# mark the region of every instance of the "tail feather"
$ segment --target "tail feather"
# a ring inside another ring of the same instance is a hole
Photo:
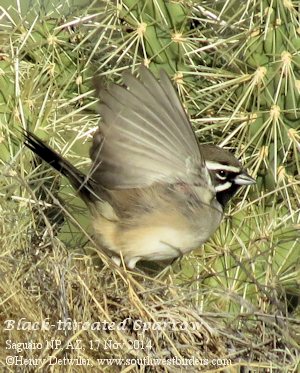
[[[38,156],[63,175],[67,177],[71,184],[74,188],[86,202],[90,201],[95,200],[95,194],[93,190],[92,184],[92,180],[87,178],[86,175],[79,170],[68,161],[46,144],[35,135],[29,131],[24,131],[24,137],[25,139],[24,144]]]

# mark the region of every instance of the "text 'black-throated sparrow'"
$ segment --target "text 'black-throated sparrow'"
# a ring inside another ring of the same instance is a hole
[[[134,268],[138,260],[162,260],[176,258],[198,247],[212,235],[219,225],[223,214],[224,206],[241,186],[256,182],[246,172],[239,161],[230,152],[213,145],[199,145],[188,118],[173,86],[166,73],[161,71],[159,82],[147,68],[141,66],[138,78],[127,71],[122,75],[126,87],[113,84],[106,89],[98,88],[100,99],[100,112],[103,122],[95,133],[90,153],[92,165],[89,175],[84,174],[30,132],[26,132],[26,146],[68,178],[71,183],[91,211],[95,234],[101,246],[112,255],[113,259],[119,264],[121,255],[128,268]]]

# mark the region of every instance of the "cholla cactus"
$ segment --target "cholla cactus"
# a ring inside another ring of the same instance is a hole
[[[195,122],[206,123],[213,122],[217,112],[216,124],[210,125],[215,135],[220,136],[220,132],[230,131],[230,135],[221,139],[223,145],[229,143],[236,145],[240,152],[252,154],[250,163],[258,176],[258,186],[272,190],[280,183],[290,184],[299,172],[298,156],[299,152],[300,80],[300,30],[297,5],[289,0],[282,1],[272,0],[240,2],[236,1],[206,1],[194,6],[186,1],[127,1],[118,7],[118,14],[123,23],[126,39],[122,50],[134,51],[133,62],[140,60],[154,70],[164,68],[175,80],[191,114],[197,118]],[[288,192],[292,199],[294,194],[293,186]],[[204,132],[200,126],[199,132]]]
[[[296,160],[299,152],[299,134],[300,106],[300,56],[299,52],[300,40],[300,29],[298,11],[290,0],[284,1],[262,1],[253,18],[253,25],[245,42],[244,55],[247,70],[251,75],[250,81],[245,83],[240,94],[241,107],[244,107],[251,112],[251,116],[248,139],[249,146],[253,146],[260,155],[261,162],[256,165],[262,169],[267,165],[267,172],[272,174],[274,182],[291,179],[299,172],[299,164]],[[268,177],[266,185],[270,188],[275,186]]]
[[[121,9],[120,15],[126,22],[133,29],[140,41],[140,54],[143,59],[145,64],[150,66],[154,71],[163,68],[170,74],[174,74],[183,62],[183,58],[184,52],[181,48],[181,42],[187,29],[188,22],[188,7],[184,7],[183,3],[177,2],[173,2],[159,1],[155,2],[149,1],[135,1],[125,0]]]

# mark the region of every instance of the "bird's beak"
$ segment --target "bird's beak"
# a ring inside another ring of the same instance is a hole
[[[238,175],[234,178],[234,183],[238,185],[250,185],[256,183],[256,180],[249,175],[246,171],[244,171]]]

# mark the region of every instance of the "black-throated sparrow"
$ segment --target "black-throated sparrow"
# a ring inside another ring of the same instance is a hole
[[[127,266],[133,269],[139,260],[162,260],[175,258],[198,247],[210,237],[220,224],[225,204],[233,196],[240,186],[255,183],[243,168],[241,164],[230,152],[213,145],[199,145],[188,118],[173,86],[166,73],[162,70],[159,82],[147,68],[141,66],[138,78],[126,71],[123,76],[126,87],[113,84],[106,89],[98,89],[101,103],[100,110],[103,122],[95,134],[90,152],[92,166],[89,175],[84,174],[30,132],[25,133],[25,145],[56,169],[66,176],[89,208],[93,217],[92,222],[96,236],[101,246],[110,253],[118,264],[122,255]]]

